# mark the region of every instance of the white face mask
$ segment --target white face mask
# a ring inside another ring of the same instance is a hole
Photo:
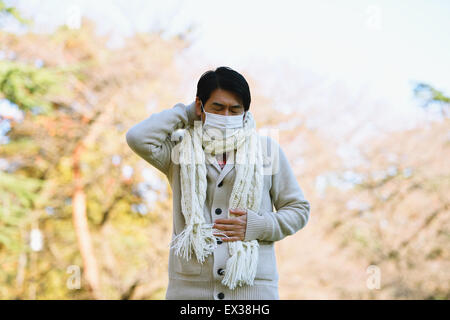
[[[245,112],[239,115],[231,116],[225,116],[217,114],[211,113],[205,111],[202,103],[201,107],[205,115],[205,121],[203,125],[204,128],[211,127],[219,129],[222,131],[235,131],[231,129],[241,128],[243,127],[243,123]]]

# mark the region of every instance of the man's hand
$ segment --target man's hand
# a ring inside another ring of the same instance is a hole
[[[220,238],[224,241],[243,241],[245,237],[246,228],[247,220],[247,211],[240,209],[229,209],[230,213],[237,216],[233,218],[227,219],[219,219],[215,220],[213,227],[221,231],[229,237],[225,237]],[[220,234],[213,234],[217,236],[220,236]]]

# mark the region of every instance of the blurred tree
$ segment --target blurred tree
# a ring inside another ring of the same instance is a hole
[[[156,189],[157,182],[165,178],[157,175],[146,183],[151,188],[144,192],[136,163],[143,169],[149,169],[125,146],[125,133],[128,128],[148,115],[147,105],[150,99],[157,99],[159,108],[168,108],[176,100],[179,78],[173,60],[175,53],[186,47],[187,43],[179,38],[164,40],[153,34],[137,34],[128,40],[122,49],[109,50],[107,45],[108,37],[96,35],[92,22],[83,19],[82,27],[76,31],[63,26],[51,35],[28,33],[20,36],[0,31],[0,51],[6,52],[7,61],[0,61],[0,96],[17,106],[25,115],[22,122],[11,121],[10,142],[0,147],[0,157],[6,160],[6,172],[2,175],[0,207],[4,209],[0,218],[0,258],[3,262],[0,277],[7,285],[0,288],[0,296],[8,298],[56,298],[60,297],[85,298],[119,298],[150,297],[163,295],[166,251],[164,239],[168,241],[170,224],[166,218],[170,211],[168,188]],[[84,285],[78,290],[71,290],[65,282],[67,267],[81,263]],[[160,192],[151,210],[131,211],[134,205],[144,206],[146,192]],[[36,251],[30,249],[27,242],[32,241],[33,229],[43,233],[43,248]],[[78,239],[78,246],[73,246],[73,238]],[[10,212],[17,212],[15,221]]]
[[[438,90],[434,88],[430,85],[425,83],[419,83],[415,85],[414,90],[416,97],[422,101],[422,108],[426,108],[433,104],[437,104],[441,113],[443,117],[450,117],[450,97],[447,97],[443,92]]]
[[[15,7],[9,6],[7,6],[3,0],[0,0],[0,24],[3,19],[10,17],[13,17],[21,23],[27,25],[31,24],[32,22],[31,20],[23,18]]]
[[[22,110],[29,111],[34,107],[40,106],[40,112],[47,113],[51,112],[53,102],[47,97],[50,95],[63,94],[61,85],[64,83],[64,69],[42,68],[38,68],[32,65],[10,61],[0,61],[0,91],[5,98],[21,107]]]

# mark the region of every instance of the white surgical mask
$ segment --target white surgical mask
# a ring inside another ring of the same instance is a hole
[[[213,113],[206,112],[203,107],[203,102],[201,106],[205,116],[205,121],[203,125],[204,128],[211,127],[221,129],[221,131],[235,131],[231,129],[243,128],[244,113],[239,115],[231,116],[225,116]]]

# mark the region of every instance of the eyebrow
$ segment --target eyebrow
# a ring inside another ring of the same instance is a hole
[[[213,102],[212,105],[218,105],[216,106],[226,107],[226,106],[222,104],[217,102]],[[231,108],[239,107],[243,107],[239,104],[237,105],[231,106]]]

